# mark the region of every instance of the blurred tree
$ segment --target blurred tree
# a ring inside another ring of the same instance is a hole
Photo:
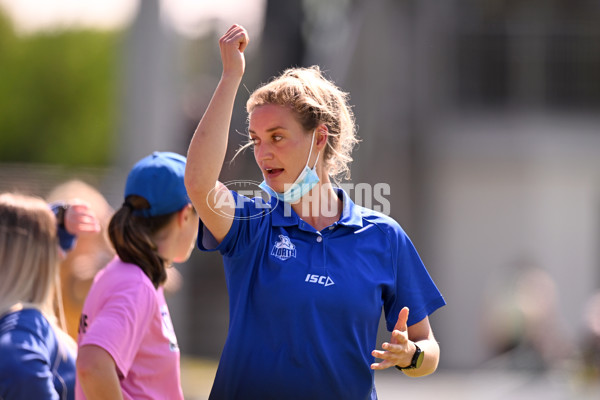
[[[9,19],[0,13],[0,161],[5,162],[32,162],[71,165],[103,166],[110,161],[110,151],[117,124],[117,111],[115,106],[117,83],[117,47],[122,36],[120,32],[106,32],[86,30],[71,30],[23,36],[17,36]]]
[[[266,9],[265,20],[262,37],[261,50],[262,54],[259,61],[261,61],[261,73],[263,77],[271,77],[279,74],[289,67],[302,66],[306,46],[302,32],[305,15],[302,0],[289,0],[285,2],[274,0],[267,0],[266,5]]]

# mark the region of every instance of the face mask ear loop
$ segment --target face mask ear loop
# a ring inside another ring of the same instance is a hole
[[[313,171],[315,169],[318,162],[318,157],[319,159],[320,151],[317,155],[317,158],[316,158],[314,166],[312,167]]]
[[[307,161],[306,166],[310,168],[309,166],[310,158],[312,151],[314,140],[316,129],[316,127],[313,131],[313,133],[311,141],[311,145]],[[317,159],[318,161],[318,157],[317,155]],[[316,163],[315,161],[315,165],[316,167]]]

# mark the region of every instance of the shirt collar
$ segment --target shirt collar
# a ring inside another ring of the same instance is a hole
[[[343,211],[339,223],[340,224],[351,227],[362,228],[363,224],[362,216],[360,210],[343,189],[339,188],[334,188],[338,195],[338,197],[341,197],[343,202]]]
[[[345,226],[359,228],[363,228],[362,217],[359,209],[342,188],[333,188],[338,197],[342,199],[343,205],[342,215],[337,223]],[[286,205],[283,201],[279,201],[273,196],[271,199],[271,205],[274,209],[272,215],[272,226],[295,226],[300,225],[301,219],[291,207],[290,205]]]

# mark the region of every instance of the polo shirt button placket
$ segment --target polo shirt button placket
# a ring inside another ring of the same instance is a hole
[[[319,243],[321,243],[323,239],[322,236],[317,236],[316,241]]]

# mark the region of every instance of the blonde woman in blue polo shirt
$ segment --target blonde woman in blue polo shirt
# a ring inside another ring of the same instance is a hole
[[[190,144],[185,175],[187,191],[201,219],[198,244],[202,250],[217,250],[222,254],[230,300],[230,318],[229,331],[211,393],[211,399],[377,399],[373,371],[396,366],[409,376],[422,376],[435,372],[439,359],[439,349],[427,316],[445,303],[408,237],[397,223],[389,217],[354,204],[344,191],[331,185],[332,177],[348,175],[351,151],[356,141],[354,119],[345,94],[322,75],[318,67],[290,69],[253,92],[247,102],[249,136],[256,162],[264,177],[261,187],[271,195],[267,202],[260,197],[249,199],[227,189],[218,179],[227,149],[229,127],[235,97],[245,69],[244,52],[250,39],[244,27],[233,25],[219,41],[223,70],[219,84]],[[375,350],[378,324],[383,309],[391,337],[381,350]]]

